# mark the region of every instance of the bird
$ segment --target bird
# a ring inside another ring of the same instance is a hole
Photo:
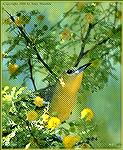
[[[62,122],[66,121],[69,117],[73,109],[77,99],[77,94],[80,88],[83,76],[83,73],[85,69],[91,65],[91,63],[87,63],[77,69],[69,69],[65,72],[62,73],[59,79],[59,82],[57,82],[56,86],[53,93],[52,99],[50,103],[49,113],[52,117],[53,114],[57,114],[57,116],[60,120]]]

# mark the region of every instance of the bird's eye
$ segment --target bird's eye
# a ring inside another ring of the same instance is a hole
[[[71,69],[70,69],[68,71],[67,69],[67,74],[71,74],[75,71]]]

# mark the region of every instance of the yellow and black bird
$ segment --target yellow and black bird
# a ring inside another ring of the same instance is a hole
[[[72,111],[77,99],[77,93],[80,88],[81,82],[83,77],[83,73],[85,69],[89,66],[90,66],[91,63],[88,63],[84,65],[75,70],[68,70],[62,74],[60,80],[56,85],[51,102],[49,110],[50,115],[57,113],[58,118],[62,121],[60,122],[62,122],[68,119]]]

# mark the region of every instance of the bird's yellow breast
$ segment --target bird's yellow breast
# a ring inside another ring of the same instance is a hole
[[[76,102],[77,97],[77,93],[80,87],[83,75],[83,73],[79,73],[81,74],[70,75],[72,76],[68,75],[70,76],[67,75],[63,76],[63,82],[65,83],[63,87],[60,83],[61,82],[57,83],[56,90],[55,90],[51,104],[50,113],[57,112],[58,116],[58,117],[61,121],[61,122],[65,120],[69,117]]]

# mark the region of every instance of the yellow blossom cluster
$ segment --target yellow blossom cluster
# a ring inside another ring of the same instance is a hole
[[[52,130],[59,126],[61,122],[60,123],[60,119],[56,117],[51,117],[48,122],[48,126],[47,124],[48,129],[52,129]]]
[[[15,20],[15,24],[18,26],[21,26],[29,22],[30,21],[30,17],[28,16],[19,16],[21,17],[17,17]]]
[[[61,32],[60,36],[62,41],[64,42],[65,40],[69,40],[71,37],[71,33],[69,29],[67,28],[66,28]]]
[[[118,10],[115,15],[117,17],[115,18],[122,19],[122,12]]]
[[[77,2],[76,6],[78,11],[80,11],[85,7],[85,3],[83,2]]]
[[[37,17],[38,21],[42,21],[43,20],[45,16],[41,15],[40,15],[38,16]]]
[[[43,105],[43,98],[42,98],[38,96],[35,98],[34,99],[34,104],[39,107],[42,107]]]
[[[12,75],[16,73],[17,73],[19,66],[17,64],[13,64],[9,63],[9,68],[8,66],[10,74]]]
[[[82,110],[81,113],[81,119],[85,118],[86,121],[91,121],[94,115],[93,111],[89,108],[86,108]]]
[[[63,144],[65,148],[73,148],[77,142],[79,142],[81,138],[79,137],[81,136],[75,135],[68,135],[64,137],[63,140]]]
[[[12,22],[10,18],[6,18],[2,20],[2,23],[6,25],[10,25]]]
[[[86,15],[85,16],[88,23],[92,23],[94,20],[94,15],[91,13],[86,13]]]

